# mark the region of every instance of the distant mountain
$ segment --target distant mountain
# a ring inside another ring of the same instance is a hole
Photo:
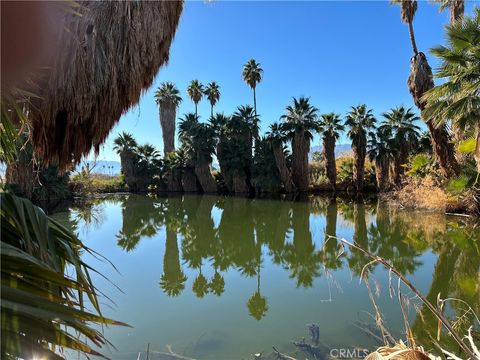
[[[344,154],[350,151],[351,151],[351,145],[349,144],[337,144],[335,148],[335,157],[338,158],[342,156]],[[321,152],[323,148],[322,146],[314,146],[310,148],[309,156],[309,160],[311,160],[314,153],[318,151]]]
[[[94,161],[87,161],[87,162],[90,167],[94,166],[92,173],[102,174],[109,175],[119,175],[121,171],[121,167],[120,162],[116,161],[109,161],[97,160],[96,162]],[[82,167],[86,164],[82,162],[81,164],[77,165],[75,171],[81,171]]]

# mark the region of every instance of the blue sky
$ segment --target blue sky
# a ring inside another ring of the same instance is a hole
[[[131,132],[141,144],[147,142],[163,149],[157,105],[154,100],[155,89],[164,81],[174,81],[184,99],[176,114],[180,116],[195,109],[185,90],[191,79],[198,79],[204,84],[214,80],[220,84],[222,96],[215,110],[231,114],[238,105],[253,104],[252,92],[241,78],[242,66],[249,58],[255,58],[264,69],[264,78],[257,88],[257,106],[263,132],[267,131],[270,123],[278,120],[293,97],[308,96],[321,113],[334,112],[345,114],[350,106],[365,103],[378,115],[392,107],[399,105],[414,106],[406,85],[409,69],[409,60],[412,54],[407,26],[401,23],[399,6],[394,6],[385,1],[312,1],[298,2],[276,1],[217,1],[209,3],[198,1],[187,2],[170,53],[170,63],[161,69],[152,86],[142,97],[140,103],[123,116],[108,138],[99,155],[98,160],[119,160],[112,148],[113,140],[121,131]],[[438,5],[420,0],[414,26],[419,51],[424,51],[444,41],[444,26],[449,20],[448,12],[439,13]],[[200,121],[206,121],[210,113],[209,103],[204,99],[199,105]],[[465,11],[471,13],[475,3],[468,2]],[[436,59],[428,54],[430,63],[435,69]],[[317,134],[311,146],[319,145],[320,139]],[[342,137],[339,142],[346,143],[346,138]]]

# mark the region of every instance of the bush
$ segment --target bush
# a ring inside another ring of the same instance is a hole
[[[110,176],[101,174],[92,174],[81,173],[73,175],[70,179],[69,187],[72,192],[83,194],[96,193],[104,193],[121,192],[128,191],[128,188],[126,186],[123,175],[114,176]]]
[[[411,157],[409,161],[406,165],[407,170],[406,173],[409,176],[417,178],[422,178],[433,172],[434,168],[434,163],[433,158],[431,155],[424,153],[420,153]]]
[[[330,184],[328,178],[326,177],[325,170],[325,166],[324,162],[320,161],[313,161],[309,164],[310,182],[311,184],[315,186],[328,185]]]

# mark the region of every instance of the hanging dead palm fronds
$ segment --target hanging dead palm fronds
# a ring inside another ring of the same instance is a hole
[[[80,3],[78,13],[65,13],[63,26],[65,30],[59,34],[57,43],[58,53],[51,61],[51,69],[39,83],[35,92],[40,97],[33,100],[31,115],[33,127],[33,143],[38,153],[47,161],[58,160],[61,167],[66,168],[72,161],[77,162],[93,148],[97,152],[112,128],[122,115],[134,105],[138,103],[141,93],[151,85],[160,67],[168,61],[170,46],[176,31],[183,6],[183,1],[137,1],[127,2],[90,1]]]
[[[426,101],[422,97],[425,92],[433,88],[434,86],[432,69],[428,63],[425,55],[423,52],[419,52],[412,57],[410,61],[410,74],[407,82],[409,90],[416,105],[420,110],[424,109],[426,105]]]

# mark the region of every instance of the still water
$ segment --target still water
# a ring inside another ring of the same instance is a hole
[[[399,299],[403,299],[404,310],[418,342],[429,348],[437,334],[437,322],[404,286],[399,293],[397,280],[376,263],[364,268],[371,259],[360,252],[346,248],[334,236],[352,241],[389,261],[432,301],[436,302],[437,295],[463,299],[480,313],[480,232],[471,220],[436,213],[418,212],[374,202],[359,202],[314,196],[298,201],[192,195],[153,198],[139,195],[118,195],[84,202],[54,216],[75,230],[86,245],[104,255],[116,266],[88,257],[88,261],[109,280],[94,275],[95,284],[113,301],[104,298],[104,315],[130,324],[133,328],[109,327],[104,332],[116,348],[103,349],[103,353],[114,359],[136,359],[140,351],[142,360],[149,345],[149,359],[169,359],[163,353],[169,344],[174,352],[194,359],[248,359],[258,352],[268,359],[274,345],[279,351],[304,359],[309,356],[296,348],[292,341],[311,341],[307,324],[319,325],[319,338],[326,355],[333,349],[370,349],[381,344],[375,327],[373,299],[383,315],[386,327],[395,338],[405,338],[405,326]],[[469,308],[455,301],[446,310],[450,316],[461,315]],[[441,344],[456,351],[449,337],[442,333]],[[472,322],[471,312],[463,316],[464,326]],[[369,280],[360,281],[362,270]]]

